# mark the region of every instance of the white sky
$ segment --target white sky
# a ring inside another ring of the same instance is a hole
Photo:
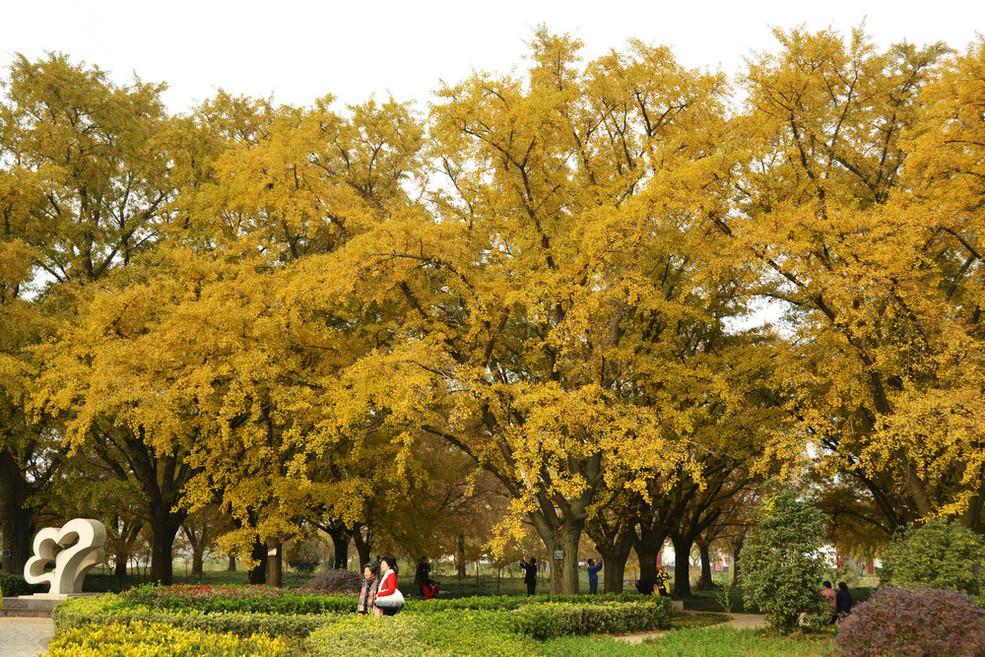
[[[715,1],[498,0],[476,3],[465,0],[378,0],[374,2],[214,0],[155,2],[94,0],[6,0],[0,18],[0,66],[6,67],[16,52],[34,59],[53,49],[108,70],[119,83],[128,81],[133,71],[146,81],[169,83],[166,99],[172,112],[184,112],[222,88],[231,93],[265,97],[273,93],[275,101],[303,105],[330,92],[345,103],[359,103],[372,95],[425,102],[441,80],[456,82],[475,70],[502,72],[525,65],[521,58],[535,26],[543,22],[553,32],[569,32],[585,41],[587,58],[624,45],[627,37],[672,46],[682,64],[736,72],[750,51],[774,48],[771,26],[789,28],[803,23],[813,30],[831,26],[845,33],[865,19],[867,31],[882,45],[904,40],[919,44],[941,40],[962,51],[985,27],[985,3],[980,0],[886,1],[839,0],[811,2],[751,0]]]

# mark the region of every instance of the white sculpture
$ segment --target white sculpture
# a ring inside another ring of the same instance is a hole
[[[26,581],[33,584],[50,583],[49,594],[58,595],[80,593],[85,575],[91,568],[105,561],[105,549],[106,530],[104,524],[97,520],[76,518],[68,522],[60,528],[52,527],[43,528],[36,534],[33,545],[34,554],[25,565],[24,576]],[[55,564],[54,570],[45,572],[45,568],[53,560]],[[56,553],[58,546],[62,549]]]

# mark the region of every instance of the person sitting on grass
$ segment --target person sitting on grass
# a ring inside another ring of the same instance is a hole
[[[853,606],[853,599],[845,582],[839,582],[838,586],[839,590],[836,594],[836,614],[839,619],[842,619],[848,615],[849,615]]]
[[[670,596],[669,583],[671,579],[671,575],[667,573],[665,568],[662,564],[658,566],[658,571],[656,577],[656,581],[654,585],[654,594],[666,597]]]
[[[836,594],[832,586],[831,582],[827,580],[823,582],[823,587],[821,593],[822,597],[828,602],[828,607],[831,614],[830,624],[834,624],[838,617],[836,613],[837,609],[836,604]]]

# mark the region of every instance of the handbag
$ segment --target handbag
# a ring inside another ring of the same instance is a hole
[[[376,606],[382,609],[400,609],[404,606],[405,602],[403,595],[398,588],[392,595],[381,597],[377,597],[375,601]]]

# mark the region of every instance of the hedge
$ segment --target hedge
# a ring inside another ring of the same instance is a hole
[[[285,589],[263,586],[174,585],[170,586],[144,585],[121,593],[120,597],[124,602],[134,605],[141,605],[156,609],[183,611],[195,610],[206,613],[217,612],[244,612],[282,614],[355,613],[357,604],[356,596],[328,595],[311,591]]]
[[[416,613],[429,613],[440,611],[461,609],[498,611],[515,609],[532,604],[555,603],[572,603],[584,605],[595,605],[614,602],[625,603],[654,603],[655,597],[651,595],[644,595],[634,592],[585,596],[581,595],[496,596],[479,596],[451,599],[433,599],[425,601],[408,599],[404,610]]]
[[[14,597],[41,592],[46,590],[47,584],[37,585],[32,585],[27,583],[23,576],[16,574],[10,574],[0,573],[0,587],[3,597]]]
[[[525,604],[514,610],[438,610],[428,613],[411,613],[382,618],[349,618],[325,626],[311,633],[305,642],[307,653],[319,657],[342,657],[352,655],[376,655],[445,657],[455,655],[522,657],[539,654],[536,642],[571,635],[614,634],[669,629],[673,611],[669,598],[651,598],[649,604],[630,604],[614,602],[546,603],[538,605]]]
[[[337,619],[339,615],[327,615],[267,614],[242,612],[230,613],[210,613],[197,610],[175,610],[153,609],[143,605],[129,605],[117,594],[105,594],[97,596],[69,599],[56,606],[52,614],[56,636],[75,628],[83,627],[90,624],[130,624],[141,622],[165,624],[184,629],[231,633],[241,637],[247,637],[261,633],[276,636],[304,637],[320,627]]]
[[[102,625],[92,624],[71,629],[59,635],[49,646],[49,655],[53,657],[130,657],[137,654],[143,657],[174,657],[192,655],[207,657],[287,657],[294,653],[283,639],[264,636],[254,636],[243,638],[226,633],[217,633],[183,629],[164,624],[137,622],[127,625],[122,624]]]
[[[165,624],[181,630],[231,634],[246,638],[260,634],[296,638],[311,637],[306,644],[314,655],[390,654],[397,655],[532,655],[534,642],[568,635],[619,634],[667,629],[673,615],[672,604],[668,598],[632,595],[631,602],[619,602],[615,596],[570,598],[578,602],[548,602],[527,598],[475,598],[440,602],[452,605],[470,605],[483,608],[440,609],[438,604],[409,605],[408,610],[394,617],[362,617],[351,614],[278,614],[206,612],[196,609],[157,609],[130,603],[116,593],[67,600],[56,607],[53,613],[56,636],[91,625]]]

